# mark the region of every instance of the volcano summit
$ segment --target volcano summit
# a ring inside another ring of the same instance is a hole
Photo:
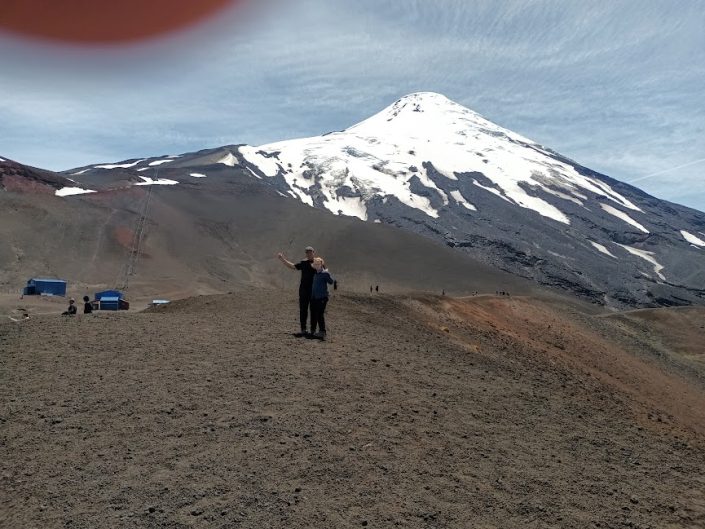
[[[271,189],[281,196],[341,216],[355,217],[368,222],[388,224],[426,236],[502,270],[607,306],[626,307],[701,304],[705,299],[705,213],[657,199],[636,188],[589,169],[537,143],[493,123],[478,114],[436,93],[415,93],[402,98],[369,119],[338,132],[258,146],[234,145],[187,154],[140,159],[78,168],[64,173],[79,189],[102,190],[154,184],[208,188],[225,173]]]

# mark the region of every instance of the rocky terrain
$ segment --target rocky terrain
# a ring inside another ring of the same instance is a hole
[[[395,295],[336,292],[328,308],[329,340],[322,342],[293,337],[297,324],[295,288],[285,290],[245,289],[229,295],[201,296],[143,312],[59,316],[60,304],[42,314],[31,300],[5,301],[3,310],[18,314],[23,307],[31,313],[29,321],[0,320],[0,480],[0,527],[86,528],[99,527],[230,527],[589,528],[699,528],[705,526],[705,349],[705,311],[698,307],[609,314],[592,306],[556,297]]]

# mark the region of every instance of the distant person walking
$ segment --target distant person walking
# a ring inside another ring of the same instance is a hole
[[[93,312],[93,307],[89,297],[84,295],[83,299],[84,303],[84,314],[89,314]]]
[[[278,258],[284,265],[293,270],[297,270],[301,272],[301,277],[299,289],[299,298],[300,320],[301,332],[295,335],[299,337],[307,336],[307,323],[313,284],[313,279],[316,272],[312,265],[314,260],[315,252],[314,247],[308,246],[304,249],[306,258],[295,264],[287,260],[283,253],[278,253]],[[313,318],[311,318],[311,323],[313,326]]]
[[[313,279],[311,299],[312,331],[312,336],[318,339],[325,340],[326,336],[325,310],[329,299],[328,285],[336,283],[326,268],[324,260],[320,257],[316,257],[313,261],[312,266],[316,272]]]

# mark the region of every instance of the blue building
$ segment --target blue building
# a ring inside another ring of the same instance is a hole
[[[95,300],[98,301],[102,298],[105,297],[116,297],[121,298],[123,297],[123,293],[117,290],[105,290],[107,291],[103,291],[95,293]]]
[[[98,301],[98,310],[110,310],[115,311],[119,310],[120,302],[120,298],[116,296],[102,296]]]
[[[27,285],[23,290],[23,295],[44,295],[65,296],[66,294],[67,283],[65,280],[40,278],[33,278],[27,281]]]
[[[120,291],[114,290],[106,290],[95,294],[95,300],[93,303],[98,310],[113,310],[111,311],[125,310],[129,310],[129,303],[123,299],[123,295]]]

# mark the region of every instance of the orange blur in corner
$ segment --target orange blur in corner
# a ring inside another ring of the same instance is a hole
[[[244,0],[0,0],[0,29],[35,37],[81,44],[119,43],[146,39],[192,25],[212,14],[242,2]]]

